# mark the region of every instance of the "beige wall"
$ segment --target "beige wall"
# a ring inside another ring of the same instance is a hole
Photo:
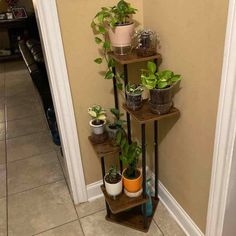
[[[214,136],[219,89],[227,11],[227,0],[187,1],[180,0],[176,1],[162,0],[137,1],[131,1],[140,11],[136,18],[147,27],[154,29],[160,33],[162,47],[160,51],[164,60],[161,68],[168,68],[183,75],[182,88],[175,97],[175,104],[181,111],[181,117],[177,119],[172,119],[160,123],[160,177],[165,186],[202,230],[205,231],[206,217],[211,170]],[[95,102],[108,108],[113,106],[112,86],[111,81],[105,81],[99,74],[101,67],[92,62],[97,56],[97,50],[90,27],[91,20],[100,7],[112,5],[117,1],[105,0],[93,0],[69,1],[57,0],[60,21],[72,94],[73,98],[86,181],[87,185],[101,179],[100,166],[99,162],[87,139],[90,132],[88,121],[87,108]]]
[[[217,0],[197,1],[193,0],[187,1],[181,0],[177,1],[163,0],[150,0],[144,2],[144,25],[153,29],[160,33],[162,46],[160,51],[163,56],[163,60],[162,69],[168,68],[178,73],[182,74],[183,78],[181,85],[182,88],[175,97],[175,105],[181,110],[181,116],[179,120],[171,120],[160,123],[161,138],[160,147],[160,179],[165,186],[202,230],[205,231],[206,218],[212,161],[213,146],[220,81],[227,12],[228,1]]]
[[[65,51],[68,70],[75,111],[82,154],[82,158],[86,181],[86,185],[92,183],[101,179],[100,164],[87,138],[91,132],[88,123],[90,119],[87,113],[87,108],[95,103],[101,104],[103,107],[109,108],[114,106],[112,91],[112,81],[105,81],[99,73],[102,69],[101,66],[95,64],[93,61],[98,55],[98,49],[94,42],[94,37],[90,25],[92,19],[99,9],[103,6],[111,6],[115,4],[116,0],[82,0],[78,1],[70,0],[57,0],[60,21]],[[138,1],[132,0],[131,3],[133,3],[136,8],[140,9],[139,13],[134,18],[142,22],[142,1]]]

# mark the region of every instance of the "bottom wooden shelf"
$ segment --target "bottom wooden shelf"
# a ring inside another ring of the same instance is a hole
[[[125,211],[130,210],[128,209],[133,208],[143,204],[148,201],[148,198],[143,197],[142,195],[138,197],[134,198],[131,198],[122,193],[118,196],[117,196],[116,200],[112,199],[107,193],[104,185],[102,185],[101,188],[104,195],[106,201],[112,213],[115,214]]]
[[[144,232],[148,232],[150,226],[158,204],[159,200],[160,199],[154,200],[156,199],[152,198],[153,206],[153,215],[149,217],[148,218],[147,228],[144,228],[144,224],[142,211],[141,210],[141,206],[136,207],[126,211],[116,214],[110,213],[110,217],[106,216],[106,220],[115,223],[132,228],[133,229],[138,230]]]

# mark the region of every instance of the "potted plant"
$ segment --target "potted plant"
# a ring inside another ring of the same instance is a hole
[[[142,98],[143,86],[141,85],[132,84],[128,84],[126,87],[126,93],[127,97],[126,100],[126,104],[128,108],[134,111],[140,109],[142,105]]]
[[[97,45],[102,45],[102,57],[99,57],[94,60],[97,64],[101,64],[104,60],[107,64],[107,68],[104,74],[104,79],[112,79],[116,75],[112,72],[112,68],[115,63],[113,59],[108,56],[108,52],[110,52],[113,47],[114,53],[123,55],[129,52],[131,47],[132,36],[134,32],[134,23],[131,19],[131,16],[136,13],[137,9],[133,8],[130,4],[123,0],[120,0],[116,6],[110,7],[102,7],[100,11],[96,14],[91,24],[91,26],[95,34],[95,41]],[[118,85],[121,86],[122,84],[117,77]]]
[[[122,115],[123,116],[125,115],[119,111],[119,110],[115,108],[111,108],[110,111],[113,115],[114,119],[114,122],[113,123],[109,123],[107,126],[108,136],[113,139],[115,138],[118,131],[122,129],[123,125],[126,121],[121,119]]]
[[[96,135],[100,135],[104,133],[106,121],[106,111],[99,105],[93,105],[92,107],[88,108],[88,113],[92,118],[92,119],[89,123],[92,129],[92,133]]]
[[[176,82],[181,80],[181,76],[176,74],[173,72],[169,70],[165,70],[160,72],[157,72],[156,64],[152,62],[149,61],[147,64],[147,69],[143,69],[142,71],[141,78],[142,83],[146,88],[150,90],[150,102],[151,110],[152,112],[160,115],[163,114],[168,113],[170,109],[172,106],[172,90],[173,86]]]
[[[128,196],[132,197],[132,196],[136,197],[142,194],[142,176],[141,172],[137,167],[138,161],[142,150],[141,149],[137,142],[133,142],[129,143],[126,137],[123,132],[118,132],[117,134],[116,141],[119,146],[120,146],[121,150],[120,159],[121,159],[124,166],[126,166],[122,174],[125,192]]]
[[[122,178],[121,174],[120,174],[115,166],[111,166],[108,173],[106,174],[104,178],[105,186],[107,193],[114,198],[119,195],[122,191]]]

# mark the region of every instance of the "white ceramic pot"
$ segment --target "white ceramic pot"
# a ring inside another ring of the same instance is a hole
[[[108,32],[109,34],[110,41],[114,51],[114,53],[120,54],[121,55],[129,53],[131,47],[131,43],[134,32],[134,23],[132,23],[130,24],[117,26],[113,29],[110,28]]]
[[[97,135],[99,135],[104,133],[106,121],[103,121],[103,123],[98,125],[93,124],[94,119],[93,121],[92,119],[89,123],[91,127],[93,133]]]
[[[119,182],[117,183],[112,184],[105,181],[107,180],[105,179],[108,174],[107,175],[106,174],[104,178],[105,186],[106,190],[108,194],[109,195],[113,197],[115,197],[119,195],[122,191],[122,176]]]

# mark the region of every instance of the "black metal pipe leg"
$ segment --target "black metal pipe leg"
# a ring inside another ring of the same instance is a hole
[[[101,157],[101,166],[102,172],[103,184],[106,184],[104,183],[105,171],[105,164],[104,157]]]
[[[143,197],[146,197],[146,139],[145,128],[145,124],[142,124],[141,127],[142,143],[142,169],[143,185]],[[143,216],[144,224],[144,228],[147,228],[147,219],[146,208],[146,204],[147,203],[143,204]]]
[[[101,165],[102,171],[103,183],[105,187],[105,180],[104,182],[105,172],[105,164],[104,157],[101,157]],[[109,207],[106,201],[105,200],[107,215],[107,217],[110,218],[110,216],[111,212]]]
[[[159,180],[158,175],[159,174],[158,167],[158,122],[156,121],[154,121],[154,157],[155,165],[154,163],[155,169],[155,199],[158,199],[158,178]]]
[[[119,109],[118,94],[116,80],[116,76],[115,78],[116,74],[116,68],[114,67],[112,67],[112,71],[114,75],[113,78],[113,83],[114,97],[115,108],[118,109]]]

